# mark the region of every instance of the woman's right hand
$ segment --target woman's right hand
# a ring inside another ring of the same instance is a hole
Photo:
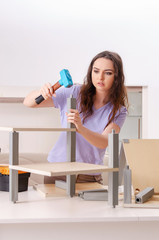
[[[46,84],[39,89],[41,90],[34,90],[28,94],[25,98],[23,102],[24,105],[28,107],[54,107],[53,98],[52,100],[52,95],[55,96],[56,96],[54,91],[50,83],[46,83]],[[36,100],[41,94],[46,101],[43,101],[39,104],[37,104]]]
[[[43,96],[46,101],[47,99],[52,97],[53,96],[51,95],[56,96],[52,86],[50,83],[47,83],[41,87],[40,91],[40,95],[42,95]]]

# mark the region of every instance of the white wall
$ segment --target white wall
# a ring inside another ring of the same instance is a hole
[[[61,126],[60,121],[60,117],[59,110],[54,108],[40,108],[36,109],[30,108],[25,107],[22,103],[0,103],[0,115],[1,113],[0,122],[0,126],[13,127],[44,127],[48,127],[57,128]],[[59,136],[60,132],[19,132],[19,151],[24,153],[28,152],[39,153],[48,153],[56,142]],[[9,151],[9,133],[0,131],[0,143],[1,153],[5,153]]]
[[[68,68],[73,78],[74,82],[82,82],[87,70],[88,65],[93,56],[101,51],[106,50],[116,51],[122,56],[124,64],[127,85],[148,85],[148,138],[158,138],[159,134],[159,130],[155,127],[159,120],[159,115],[156,102],[158,94],[159,82],[158,66],[159,46],[159,25],[158,4],[158,0],[136,0],[132,1],[120,0],[100,0],[96,1],[90,0],[82,0],[78,1],[70,0],[22,0],[0,0],[0,85],[17,86],[40,86],[47,81],[54,83],[59,79],[59,71],[64,68]]]

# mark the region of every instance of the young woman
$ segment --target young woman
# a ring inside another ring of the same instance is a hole
[[[108,134],[114,129],[116,133],[119,133],[122,126],[126,118],[128,101],[124,80],[123,66],[121,57],[117,53],[106,51],[104,51],[95,56],[91,62],[85,79],[83,85],[74,85],[70,88],[66,88],[62,87],[57,90],[55,95],[50,83],[46,83],[39,91],[34,91],[27,96],[24,101],[24,105],[31,107],[55,107],[60,109],[62,127],[67,127],[67,121],[75,124],[77,132],[76,137],[76,161],[97,164],[103,164],[103,159],[108,142]],[[48,162],[62,162],[66,161],[66,133],[62,131],[60,137],[48,156]],[[83,175],[81,174],[77,176],[77,182],[94,181],[101,182],[102,179],[100,174],[94,175]],[[77,110],[71,109],[69,113],[67,113],[67,99],[71,94],[77,101]],[[45,99],[41,104],[37,105],[35,102],[35,98],[41,94]],[[49,178],[44,182],[51,182],[55,180],[55,178]],[[66,179],[63,177],[59,179]]]

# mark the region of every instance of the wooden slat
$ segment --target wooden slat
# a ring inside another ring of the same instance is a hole
[[[154,202],[156,203],[152,202],[154,203],[149,204],[151,203],[145,204],[134,204],[136,203],[132,204],[134,203],[130,204],[123,204],[123,207],[126,208],[146,208],[151,209],[149,208],[155,209],[159,209],[159,201],[158,203]]]
[[[74,128],[27,128],[23,127],[25,128],[10,127],[0,127],[0,131],[7,131],[11,132],[16,131],[18,132],[23,131],[67,131],[65,132],[70,131],[74,132],[77,130]]]
[[[128,208],[153,208],[158,209],[159,207],[159,195],[153,195],[149,200],[144,203],[140,204],[135,203],[135,201],[136,200],[132,199],[132,203],[130,204],[123,204],[123,207]]]
[[[142,90],[143,86],[127,86],[126,88],[128,92],[142,92]]]
[[[44,197],[66,197],[67,193],[65,192],[67,191],[57,187],[55,187],[55,184],[34,184],[33,187],[36,190]],[[76,183],[76,195],[81,191],[97,189],[104,189],[106,188],[102,185],[96,182],[94,183]]]
[[[19,97],[0,97],[0,103],[23,103],[24,99],[25,98]]]
[[[105,166],[101,165],[92,164],[73,162],[62,162],[58,163],[40,163],[36,164],[16,165],[10,165],[9,167],[12,169],[14,169],[28,172],[42,175],[49,176],[54,176],[71,175],[83,173],[83,174],[108,172],[117,171],[120,169],[116,168],[109,168]]]
[[[123,143],[126,159],[132,171],[132,182],[134,189],[139,189],[140,191],[148,187],[154,187],[155,192],[159,194],[159,140],[157,139],[131,139],[130,138],[129,143]]]

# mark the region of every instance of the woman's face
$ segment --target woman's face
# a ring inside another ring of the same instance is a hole
[[[113,64],[114,63],[110,60],[105,58],[98,58],[94,63],[92,69],[92,82],[96,89],[96,91],[108,92],[112,86],[113,82],[114,82],[114,78],[115,70]]]

